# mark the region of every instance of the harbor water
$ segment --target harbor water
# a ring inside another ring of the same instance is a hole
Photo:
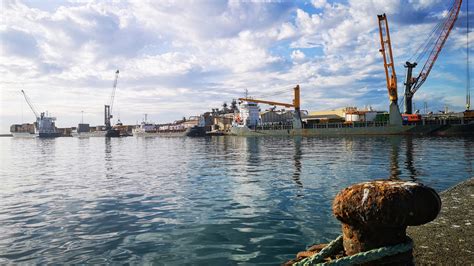
[[[225,136],[208,138],[70,138],[40,139],[0,138],[1,153],[0,186],[0,264],[13,263],[43,264],[86,263],[146,263],[172,265],[194,264],[208,265],[259,264],[279,264],[291,258],[310,244],[326,242],[340,234],[340,224],[332,215],[331,207],[332,199],[342,189],[357,182],[391,178],[421,182],[440,191],[473,176],[474,150],[474,137],[446,138],[374,137],[330,137],[306,138],[272,137],[250,138]]]

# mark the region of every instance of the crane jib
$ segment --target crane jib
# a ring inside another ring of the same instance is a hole
[[[448,15],[448,16],[443,25],[443,26],[426,62],[425,62],[421,71],[416,79],[416,82],[413,83],[411,87],[411,93],[414,94],[421,86],[426,80],[444,45],[456,21],[462,4],[462,0],[456,0]]]

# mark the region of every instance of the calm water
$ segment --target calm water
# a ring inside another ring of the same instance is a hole
[[[440,191],[473,176],[474,138],[407,138],[381,137],[361,138],[252,138],[230,137],[198,138],[129,138],[116,139],[92,138],[88,139],[62,138],[48,140],[0,138],[1,153],[0,192],[0,263],[110,263],[117,262],[167,264],[256,264],[261,263],[278,264],[290,258],[310,244],[324,242],[336,237],[340,231],[339,224],[330,211],[332,199],[342,188],[357,182],[392,177],[408,180],[417,180]]]

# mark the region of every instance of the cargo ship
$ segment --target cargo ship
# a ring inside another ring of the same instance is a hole
[[[340,111],[344,117],[337,116],[333,114],[321,115],[316,115],[304,114],[295,115],[295,111],[290,111],[294,114],[292,118],[274,123],[262,123],[263,120],[258,106],[256,102],[244,101],[240,103],[239,113],[235,113],[235,119],[228,134],[238,136],[321,136],[366,135],[415,135],[419,136],[432,135],[444,136],[453,135],[474,135],[474,119],[464,116],[460,113],[432,115],[427,115],[423,116],[419,114],[406,115],[402,115],[402,124],[390,124],[390,114],[371,110],[357,111],[355,107],[345,108]]]
[[[132,130],[132,135],[138,137],[149,137],[158,136],[158,129],[156,125],[152,123],[149,123],[145,121],[138,125]]]
[[[34,129],[35,129],[34,133],[36,137],[45,138],[53,138],[61,136],[61,132],[58,131],[55,125],[56,118],[49,116],[44,112],[38,113],[38,112],[32,103],[30,99],[22,89],[21,91],[27,103],[34,114],[36,118],[36,121],[34,125]],[[31,128],[29,128],[25,131],[20,128],[19,131],[15,131],[19,128],[14,127],[12,134],[18,136],[24,137],[29,135],[25,132],[31,133]]]
[[[199,137],[206,136],[206,131],[202,120],[201,122],[201,117],[197,116],[191,116],[191,117],[180,120],[175,121],[172,123],[156,125],[156,136],[173,137]]]
[[[192,127],[180,129],[173,129],[169,130],[163,129],[159,129],[157,133],[156,134],[157,136],[170,137],[199,137],[206,136],[205,127],[194,126]]]
[[[62,134],[57,129],[54,122],[56,118],[47,116],[46,117],[45,113],[41,113],[37,118],[36,122],[33,124],[27,124],[29,123],[19,125],[17,124],[11,125],[10,131],[14,137],[31,138],[29,137],[50,138],[60,137]]]

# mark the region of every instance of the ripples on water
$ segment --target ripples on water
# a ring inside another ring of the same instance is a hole
[[[262,138],[215,137],[211,138],[126,138],[114,139],[92,138],[88,139],[62,138],[48,140],[0,138],[1,149],[0,190],[0,263],[101,263],[208,264],[266,263],[279,264],[291,258],[309,244],[325,242],[339,234],[340,224],[332,217],[331,204],[333,197],[343,188],[357,182],[390,177],[422,182],[440,191],[460,181],[473,176],[474,143],[472,138],[403,138],[399,137],[297,138]]]

